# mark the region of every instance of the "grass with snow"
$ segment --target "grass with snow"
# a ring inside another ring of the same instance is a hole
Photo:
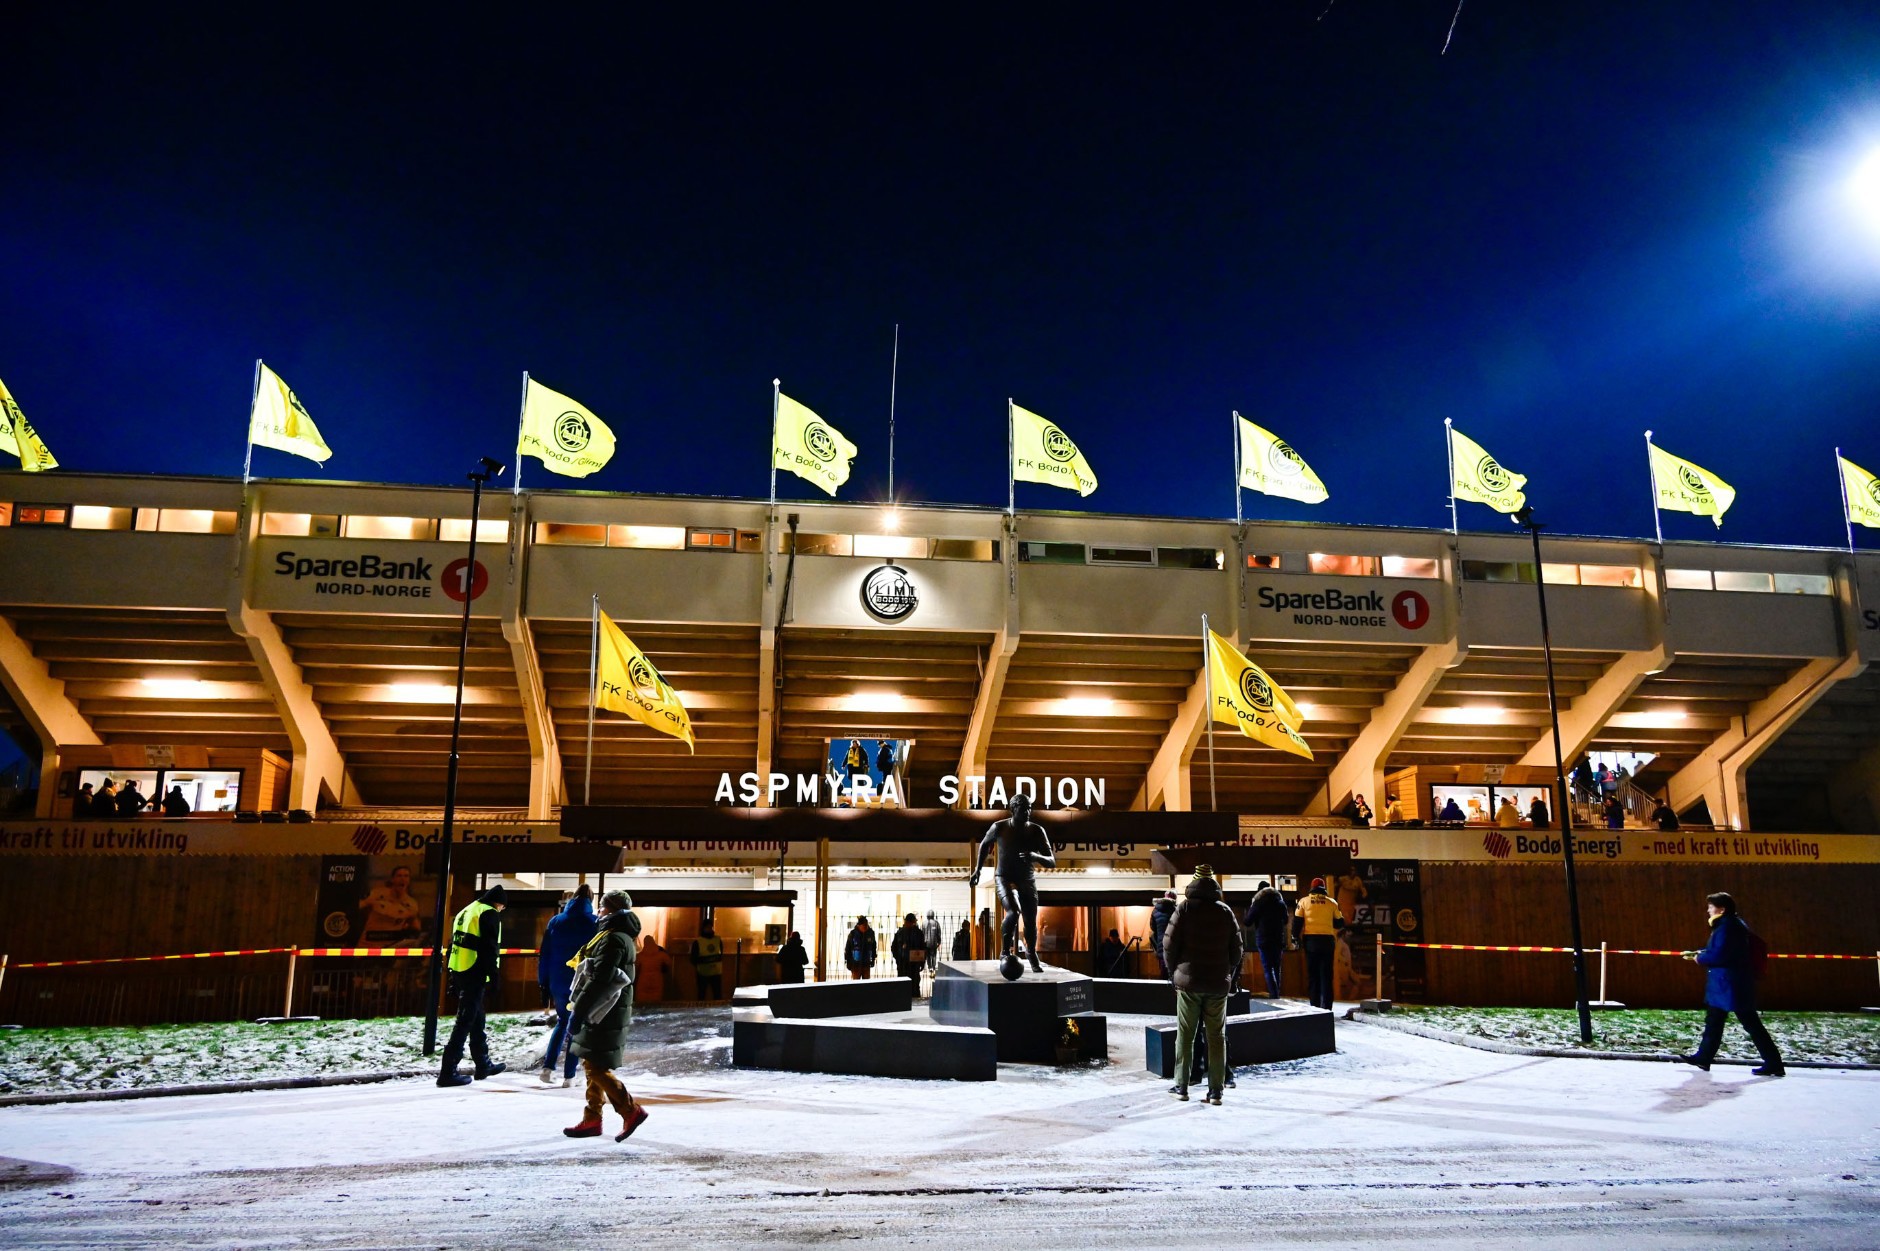
[[[1580,1046],[1577,1014],[1573,1009],[1495,1008],[1395,1005],[1390,1015],[1437,1029],[1526,1046],[1572,1048]],[[1821,1012],[1766,1012],[1762,1017],[1787,1061],[1813,1060],[1840,1063],[1880,1063],[1880,1015]],[[1592,1019],[1594,1038],[1592,1049],[1646,1054],[1683,1053],[1694,1050],[1703,1029],[1702,1012],[1661,1010],[1596,1011]],[[1720,1056],[1727,1059],[1756,1059],[1756,1052],[1734,1017],[1726,1029]]]

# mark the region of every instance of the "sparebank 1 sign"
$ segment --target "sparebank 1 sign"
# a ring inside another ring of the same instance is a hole
[[[491,614],[500,610],[489,593],[493,570],[486,552],[500,562],[506,557],[500,545],[481,546],[473,569],[461,545],[424,542],[361,542],[278,538],[261,540],[257,547],[250,594],[257,607],[269,610],[331,611],[457,615],[466,596],[472,600],[472,613]]]
[[[1312,638],[1434,641],[1444,636],[1444,583],[1437,581],[1271,575],[1248,582],[1248,612],[1244,623],[1250,639]]]

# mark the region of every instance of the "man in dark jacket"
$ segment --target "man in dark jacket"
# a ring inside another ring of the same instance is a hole
[[[1267,881],[1261,880],[1244,917],[1245,928],[1251,931],[1263,968],[1269,998],[1276,999],[1281,997],[1283,955],[1287,945],[1290,913],[1283,895]]]
[[[786,942],[774,955],[780,983],[799,984],[805,982],[805,969],[810,960],[799,931],[791,931]]]
[[[919,994],[921,968],[925,966],[927,953],[924,932],[917,921],[916,914],[908,912],[902,925],[896,932],[891,944],[891,955],[895,962],[898,975],[910,979],[915,997]]]
[[[1177,906],[1177,900],[1173,889],[1167,891],[1154,902],[1150,922],[1152,950],[1160,966],[1165,981],[1170,975],[1170,963],[1165,956],[1164,949],[1165,932]]]
[[[454,917],[448,963],[450,985],[458,1000],[457,1016],[442,1052],[438,1086],[447,1087],[468,1084],[473,1078],[456,1072],[467,1043],[475,1070],[475,1081],[503,1071],[507,1065],[490,1059],[483,1004],[488,986],[496,978],[500,962],[501,936],[500,914],[506,907],[506,891],[500,883],[485,890]]]
[[[1163,935],[1163,951],[1177,990],[1178,1028],[1175,1096],[1185,1102],[1197,1024],[1204,1027],[1208,1056],[1208,1103],[1220,1105],[1226,1076],[1225,1013],[1226,1000],[1243,955],[1240,927],[1232,909],[1225,903],[1210,866],[1199,865]]]
[[[878,946],[876,936],[865,917],[858,917],[856,924],[848,934],[844,949],[844,959],[852,977],[858,980],[866,980],[871,977],[872,969],[878,958]]]
[[[563,1131],[569,1137],[596,1137],[602,1132],[601,1109],[604,1100],[623,1118],[623,1127],[615,1141],[627,1139],[649,1115],[611,1071],[622,1063],[626,1034],[632,1018],[633,978],[636,969],[638,937],[642,928],[625,891],[613,890],[603,895],[597,932],[578,954],[582,964],[571,1006],[572,1017],[579,1022],[571,1048],[581,1058],[586,1079],[586,1100],[583,1121]],[[618,995],[604,1011],[600,1009],[617,991]]]
[[[1733,897],[1720,891],[1707,897],[1707,913],[1711,931],[1708,945],[1700,951],[1686,951],[1683,956],[1708,970],[1705,995],[1706,1024],[1696,1053],[1679,1057],[1680,1061],[1707,1071],[1715,1058],[1729,1014],[1734,1013],[1756,1047],[1764,1064],[1751,1071],[1757,1076],[1782,1077],[1786,1072],[1779,1050],[1760,1019],[1756,994],[1763,948],[1737,912]]]
[[[560,912],[548,922],[538,956],[538,983],[556,1013],[557,1023],[549,1038],[540,1079],[544,1084],[554,1084],[557,1060],[563,1058],[570,1021],[569,1001],[574,972],[571,962],[596,932],[597,921],[592,908],[592,888],[583,882]],[[577,1061],[571,1051],[566,1053],[561,1080],[563,1086],[570,1085]]]

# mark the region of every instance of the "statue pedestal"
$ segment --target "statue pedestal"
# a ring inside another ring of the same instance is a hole
[[[1085,1059],[1107,1059],[1107,1018],[1094,1012],[1094,978],[1046,965],[1042,974],[1027,970],[1021,979],[1009,982],[999,973],[997,960],[940,962],[935,974],[929,1015],[937,1024],[991,1029],[998,1041],[998,1059],[1002,1062],[1056,1063],[1062,1020],[1073,1018],[1079,1027],[1078,1050]]]

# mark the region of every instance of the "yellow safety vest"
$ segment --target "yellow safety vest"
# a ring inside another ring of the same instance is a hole
[[[1303,936],[1329,936],[1335,934],[1334,918],[1342,919],[1338,903],[1327,895],[1309,894],[1300,899],[1294,914],[1304,919]]]
[[[471,940],[471,936],[482,937],[481,921],[484,914],[495,911],[491,905],[480,900],[474,900],[454,917],[451,947],[448,966],[449,971],[455,973],[467,972],[475,966],[479,949]],[[496,966],[500,967],[500,951],[496,957]]]

